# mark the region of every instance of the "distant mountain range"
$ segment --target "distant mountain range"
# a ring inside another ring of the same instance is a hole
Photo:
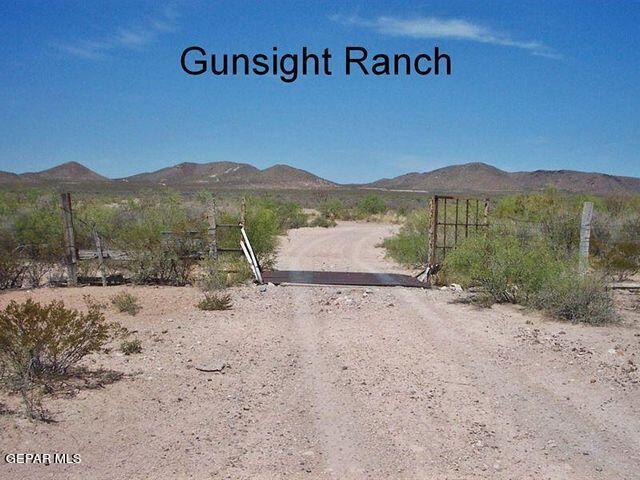
[[[611,194],[640,194],[640,178],[610,175],[599,173],[590,173],[568,170],[538,170],[530,172],[507,172],[483,163],[469,163],[467,164],[450,166],[423,173],[410,173],[389,179],[382,179],[365,186],[393,190],[415,190],[433,192],[475,192],[496,193],[541,190],[550,186],[562,190],[576,193]]]
[[[382,179],[371,183],[352,185],[340,185],[324,179],[306,171],[285,165],[276,165],[262,170],[248,164],[231,162],[183,163],[148,173],[143,173],[120,179],[109,179],[76,162],[69,162],[44,171],[19,174],[0,171],[0,184],[9,185],[68,184],[101,184],[126,183],[133,187],[154,185],[231,188],[278,189],[311,189],[360,188],[386,190],[415,191],[434,193],[484,193],[493,194],[540,190],[550,186],[562,190],[577,193],[590,193],[603,195],[616,194],[640,194],[640,178],[608,175],[600,173],[588,173],[568,170],[521,172],[507,172],[483,163],[472,163],[450,166],[423,173],[414,172],[389,179]]]

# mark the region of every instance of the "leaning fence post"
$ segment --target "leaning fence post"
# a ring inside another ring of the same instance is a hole
[[[208,229],[209,243],[209,257],[215,260],[218,258],[217,241],[216,211],[215,200],[212,200],[209,206],[207,215],[207,219],[209,227]]]
[[[77,255],[75,243],[71,197],[71,195],[68,191],[61,194],[62,217],[67,266],[68,270],[68,285],[73,286],[77,285],[78,274],[77,263]]]
[[[107,286],[107,283],[103,250],[102,241],[100,236],[94,224],[92,230],[92,234],[94,241],[97,255],[99,264],[99,270],[102,282],[102,286]]]
[[[580,233],[579,256],[579,272],[584,275],[588,269],[588,263],[589,249],[591,226],[593,210],[593,202],[584,202],[582,213]]]

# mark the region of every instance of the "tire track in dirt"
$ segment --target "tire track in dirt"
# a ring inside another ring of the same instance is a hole
[[[508,454],[525,457],[526,470],[532,470],[557,478],[571,478],[578,474],[580,478],[600,477],[599,471],[603,469],[622,478],[631,478],[638,465],[638,458],[629,451],[628,446],[638,445],[637,437],[629,432],[608,432],[606,421],[595,421],[598,411],[581,413],[567,403],[566,398],[530,376],[520,368],[504,363],[497,365],[492,360],[498,353],[492,340],[476,330],[471,331],[455,320],[448,308],[439,304],[432,293],[394,287],[393,295],[417,315],[406,315],[408,331],[417,332],[424,342],[448,354],[441,360],[449,365],[452,378],[464,378],[487,383],[485,392],[479,384],[473,385],[476,404],[460,420],[471,422],[480,417],[485,424],[492,424],[497,436],[496,443],[502,445],[516,444]],[[373,243],[370,237],[365,236],[351,245],[351,251],[346,253],[362,268],[372,272],[370,264],[362,261],[360,254],[365,248],[370,249]],[[521,437],[520,425],[542,428],[538,435]],[[477,353],[481,360],[468,358],[470,350]],[[456,367],[459,359],[465,359],[465,367]],[[454,397],[448,408],[454,407],[459,399]],[[555,446],[547,450],[546,438]],[[611,445],[627,446],[627,448],[611,448]],[[464,412],[464,405],[459,405],[459,412]]]
[[[385,478],[390,467],[394,467],[402,454],[385,435],[386,431],[380,431],[369,420],[374,413],[365,402],[355,400],[350,384],[346,382],[340,353],[335,350],[334,334],[340,335],[341,325],[346,320],[340,316],[319,312],[316,305],[324,287],[291,287],[295,301],[296,332],[300,341],[302,362],[306,383],[311,391],[317,416],[316,428],[323,442],[326,466],[325,473],[328,477],[339,478]],[[295,265],[305,265],[310,253],[332,238],[341,236],[341,232],[333,232],[305,244],[302,248],[288,254]]]
[[[326,467],[325,473],[336,478],[352,478],[362,474],[361,455],[356,446],[361,442],[356,440],[351,413],[353,409],[348,403],[349,398],[345,398],[336,391],[328,374],[330,366],[323,357],[318,348],[320,340],[320,320],[315,315],[312,305],[313,287],[292,287],[295,329],[300,347],[304,382],[309,391],[312,407],[316,414],[316,428],[323,446]],[[299,263],[303,257],[326,239],[321,238],[307,244],[303,250],[290,257],[294,264]]]

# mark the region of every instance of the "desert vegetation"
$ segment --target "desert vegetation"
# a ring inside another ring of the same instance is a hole
[[[124,313],[128,313],[130,315],[135,316],[142,308],[136,296],[126,291],[122,291],[111,298],[112,305],[116,308],[118,312]]]
[[[229,310],[232,306],[231,296],[229,294],[225,294],[217,292],[206,292],[204,298],[196,305],[200,310],[209,311]]]
[[[207,283],[227,271],[222,283],[229,284],[247,279],[250,273],[239,255],[226,252],[218,255],[213,263],[203,254],[209,247],[207,214],[214,200],[217,206],[216,218],[217,224],[237,224],[241,220],[244,198],[231,194],[217,198],[208,190],[186,193],[165,189],[158,191],[142,191],[133,195],[97,194],[83,193],[73,196],[73,217],[75,241],[78,251],[96,251],[95,236],[100,238],[103,250],[119,253],[105,261],[106,275],[121,276],[136,284],[186,285]],[[59,194],[52,191],[33,188],[24,192],[8,191],[0,192],[0,289],[41,286],[45,282],[65,281],[65,251]],[[267,268],[272,264],[278,236],[289,229],[307,226],[335,227],[336,220],[397,220],[396,203],[372,192],[353,197],[318,197],[313,204],[316,214],[305,213],[301,202],[274,194],[247,196],[244,210],[245,228],[260,264]],[[240,239],[237,229],[219,228],[217,234],[219,247],[237,247]],[[84,259],[79,264],[79,276],[84,277],[97,277],[99,264],[97,259]]]
[[[32,418],[45,420],[49,418],[41,400],[44,393],[54,391],[57,383],[71,375],[72,371],[83,358],[102,349],[105,344],[126,332],[119,324],[107,321],[103,313],[104,306],[87,298],[87,311],[83,312],[73,309],[66,308],[62,301],[56,301],[43,305],[30,299],[20,303],[12,301],[0,313],[0,378],[4,387],[13,392],[19,393],[22,398],[26,414]]]
[[[497,200],[489,215],[490,227],[465,239],[443,259],[439,281],[481,287],[477,300],[484,304],[511,302],[548,311],[553,316],[575,322],[602,323],[616,320],[611,293],[606,286],[610,281],[628,278],[640,270],[640,199],[631,197],[619,198],[604,198],[566,195],[551,189],[541,193],[503,197]],[[386,240],[384,244],[389,255],[403,264],[419,266],[427,262],[428,250],[427,245],[429,218],[427,211],[414,211],[408,215],[398,234]],[[580,216],[582,203],[587,200],[594,202],[595,210],[592,228],[591,252],[591,267],[585,276],[577,272]]]
[[[209,192],[202,191],[190,196],[167,190],[163,192],[143,192],[136,196],[114,197],[107,195],[74,195],[74,231],[78,250],[95,251],[95,234],[99,235],[104,251],[121,252],[119,257],[108,258],[105,263],[108,275],[120,274],[138,284],[186,285],[208,280],[201,278],[211,274],[212,269],[234,271],[224,282],[243,280],[248,272],[237,254],[220,254],[214,267],[201,258],[208,247],[206,214],[213,198]],[[24,192],[6,192],[0,194],[0,289],[40,286],[44,281],[63,277],[65,258],[59,196],[53,192],[34,190]],[[255,252],[261,264],[268,266],[273,258],[278,235],[288,229],[307,225],[308,219],[299,204],[270,198],[252,198],[247,199],[245,226]],[[240,206],[238,202],[222,204],[217,213],[217,222],[223,224],[237,224],[240,219]],[[234,229],[218,229],[218,242],[220,247],[238,247],[240,233]],[[98,260],[84,260],[79,263],[80,276],[96,276],[98,269]],[[118,308],[126,302],[125,298],[116,299]]]

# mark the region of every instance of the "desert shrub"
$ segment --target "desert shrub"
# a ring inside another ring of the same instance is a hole
[[[208,258],[206,258],[200,262],[200,273],[198,277],[198,284],[203,291],[214,291],[221,290],[229,286],[227,282],[227,272],[221,269],[221,262]]]
[[[18,288],[22,286],[25,270],[25,269],[21,261],[14,254],[0,253],[0,290],[14,288]]]
[[[327,228],[334,227],[337,225],[336,221],[332,219],[322,215],[318,215],[313,218],[309,224],[309,226],[314,227],[318,227]]]
[[[386,249],[389,256],[401,264],[411,266],[418,266],[425,265],[427,261],[428,251],[428,215],[424,209],[412,211],[407,217],[398,234],[384,240],[383,245]]]
[[[0,364],[6,373],[6,380],[12,388],[21,392],[27,412],[30,416],[42,416],[43,412],[39,399],[41,391],[38,387],[41,382],[52,376],[65,375],[70,367],[76,364],[85,356],[100,350],[104,344],[120,331],[117,324],[107,322],[102,312],[102,306],[88,300],[88,311],[84,313],[65,307],[62,301],[54,301],[47,305],[42,305],[29,299],[23,303],[11,301],[7,307],[0,312]]]
[[[115,295],[111,298],[111,302],[118,311],[122,313],[127,313],[133,316],[135,316],[142,308],[138,302],[138,298],[134,295],[128,292],[122,291]]]
[[[122,341],[119,348],[121,352],[125,355],[137,354],[142,352],[142,345],[140,339],[135,339],[131,340],[126,340]]]
[[[335,198],[331,198],[323,201],[319,204],[318,209],[322,217],[332,220],[341,219],[345,219],[346,213],[346,208],[340,200]]]
[[[373,215],[385,213],[387,209],[385,202],[379,196],[372,194],[368,194],[358,202],[356,208],[358,213],[361,217],[365,217]]]
[[[604,271],[616,276],[618,280],[624,280],[640,271],[640,240],[638,241],[625,241],[617,242],[610,246],[600,260],[599,265]]]
[[[199,263],[199,271],[197,277],[197,283],[200,288],[207,292],[213,292],[222,290],[228,287],[242,283],[251,278],[251,272],[247,263],[244,258],[220,256],[218,260],[206,258]]]
[[[476,235],[467,239],[454,250],[447,255],[444,264],[444,271],[448,277],[465,286],[480,285],[495,302],[527,303],[530,297],[537,292],[551,279],[559,275],[563,268],[563,264],[557,258],[552,250],[543,242],[525,244],[513,236],[506,233],[493,231],[486,235]]]
[[[607,288],[605,278],[594,276],[584,276],[568,271],[560,275],[552,278],[537,292],[531,297],[531,304],[536,307],[545,310],[555,317],[573,322],[579,322],[593,324],[609,323],[617,320],[618,316],[615,310],[612,294]]]
[[[277,243],[277,237],[280,232],[277,215],[273,210],[264,205],[250,203],[247,208],[246,223],[246,230],[255,254],[261,265],[265,267],[271,264]]]
[[[511,221],[521,225],[511,225],[513,229],[528,226],[530,237],[541,237],[558,253],[569,256],[577,248],[579,241],[579,227],[582,202],[589,198],[563,194],[553,188],[548,188],[543,193],[525,194],[504,197],[498,200],[491,213],[492,222],[501,221]]]
[[[2,361],[8,368],[18,373],[27,371],[35,375],[46,374],[63,374],[86,355],[98,351],[111,337],[116,332],[118,324],[107,322],[102,312],[102,306],[92,302],[88,302],[88,311],[84,313],[74,309],[67,309],[62,301],[53,301],[47,305],[42,305],[30,299],[20,304],[12,300],[7,307],[0,312],[0,353]]]
[[[640,271],[640,211],[638,212],[624,212],[621,217],[613,218],[607,215],[596,214],[593,229],[593,236],[590,249],[595,256],[595,265],[608,274],[615,276],[620,280],[624,280]]]
[[[154,243],[142,250],[131,250],[129,254],[131,261],[128,266],[131,270],[133,281],[140,284],[149,283],[156,283],[180,286],[188,284],[191,279],[192,270],[198,261],[193,252],[198,249],[191,239],[176,235],[158,243]]]
[[[308,221],[308,215],[304,213],[300,205],[295,202],[286,202],[271,200],[266,201],[262,201],[263,206],[272,210],[276,215],[279,230],[283,232],[289,229],[293,229],[306,226]]]
[[[14,219],[13,226],[14,234],[18,245],[39,247],[42,254],[50,254],[53,256],[63,256],[62,227],[60,213],[57,199],[51,198],[34,204],[24,205]]]
[[[229,310],[232,306],[231,298],[229,294],[210,293],[206,293],[205,298],[198,303],[197,306],[200,310],[210,311],[219,310]]]

